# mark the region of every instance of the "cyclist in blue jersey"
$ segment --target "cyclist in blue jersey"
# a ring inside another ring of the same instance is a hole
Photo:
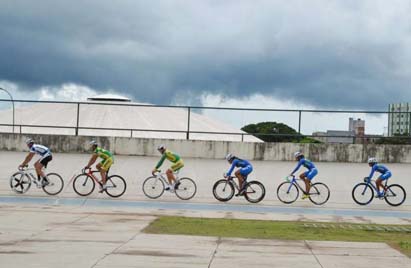
[[[314,164],[309,160],[305,158],[303,154],[301,152],[297,152],[293,155],[298,163],[295,169],[292,171],[290,175],[294,175],[295,172],[302,166],[303,166],[308,169],[308,170],[300,174],[300,179],[301,179],[305,182],[306,188],[306,192],[303,194],[302,199],[305,199],[309,197],[309,193],[311,185],[311,181],[318,173],[318,171]]]
[[[36,154],[41,156],[40,157],[35,163],[34,165],[39,181],[41,176],[44,180],[44,182],[47,182],[46,176],[42,170],[43,167],[47,167],[48,163],[52,160],[52,157],[51,150],[45,146],[39,144],[35,144],[33,139],[30,138],[26,140],[26,143],[29,149],[30,149],[29,153],[21,165],[19,165],[19,168],[22,168],[28,165],[28,164]]]
[[[236,195],[237,196],[243,195],[245,191],[245,187],[244,187],[247,177],[253,170],[253,168],[250,162],[239,158],[230,153],[228,154],[227,154],[225,158],[231,165],[230,169],[228,171],[224,176],[226,178],[230,176],[233,171],[235,167],[240,168],[235,171],[235,175],[237,178],[239,182],[239,186],[240,190]]]
[[[383,197],[384,195],[384,191],[380,191],[381,188],[383,188],[382,182],[388,179],[392,176],[392,175],[391,171],[386,167],[384,165],[378,164],[378,162],[376,158],[372,157],[368,159],[368,163],[371,168],[371,171],[368,177],[365,178],[368,183],[369,183],[372,178],[374,174],[374,172],[378,172],[381,173],[381,174],[376,181],[376,184],[378,191],[377,197]]]

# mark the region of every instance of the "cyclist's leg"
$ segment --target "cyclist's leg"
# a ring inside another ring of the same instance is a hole
[[[378,191],[378,195],[381,195],[382,193],[381,188],[385,188],[383,186],[383,181],[388,180],[391,176],[392,175],[391,172],[387,172],[385,173],[380,175],[380,177],[376,180],[376,184]]]
[[[175,183],[176,179],[175,180],[174,172],[178,171],[179,170],[184,167],[184,162],[181,160],[179,160],[170,167],[166,172],[167,178],[170,184],[171,184]]]
[[[113,163],[113,159],[112,158],[108,158],[104,160],[103,161],[96,165],[96,167],[100,172],[102,180],[103,187],[106,183],[107,177],[107,172],[109,168],[110,168]]]
[[[235,174],[239,181],[240,193],[243,193],[245,189],[244,188],[245,183],[246,185],[246,180],[248,176],[253,170],[252,166],[250,165],[236,171]]]
[[[303,194],[308,195],[310,188],[310,181],[306,178],[309,172],[310,171],[305,171],[307,172],[302,173],[299,175],[300,179],[302,179],[304,182],[306,187],[304,188],[306,188],[306,192]]]
[[[314,168],[314,169],[311,170],[306,172],[305,176],[306,188],[307,193],[311,192],[310,191],[311,186],[311,182],[316,175],[318,174],[318,170]]]
[[[35,162],[34,166],[37,174],[39,178],[44,178],[45,176],[44,172],[43,171],[43,167],[47,167],[48,163],[52,160],[52,156],[50,155],[43,157],[39,159],[39,160]]]

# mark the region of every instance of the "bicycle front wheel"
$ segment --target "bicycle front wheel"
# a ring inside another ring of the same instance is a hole
[[[296,201],[299,195],[299,190],[296,185],[290,182],[284,182],[280,184],[277,189],[277,196],[280,201],[286,204],[290,204]]]
[[[64,182],[62,178],[59,174],[55,173],[50,173],[46,175],[46,178],[43,178],[43,183],[42,188],[44,192],[50,195],[56,195],[60,193],[63,189],[64,185]]]
[[[31,180],[28,175],[23,172],[15,172],[10,178],[10,188],[15,192],[19,194],[23,194],[27,192],[31,186]]]
[[[112,197],[116,198],[121,196],[125,193],[127,185],[126,186],[126,182],[121,176],[117,175],[113,175],[109,177],[108,176],[106,183],[106,188],[105,192],[111,197]]]
[[[311,185],[309,194],[309,198],[311,202],[317,205],[321,205],[326,203],[328,200],[330,196],[330,191],[328,187],[328,186],[323,183],[315,183]]]
[[[177,197],[183,200],[188,200],[194,197],[197,191],[195,182],[190,178],[185,177],[180,179],[179,179],[175,187],[175,193]]]
[[[354,187],[352,191],[352,197],[355,202],[360,205],[366,205],[370,203],[373,199],[374,195],[374,191],[371,187],[371,186],[366,183],[360,183],[355,186]]]
[[[95,181],[89,175],[85,174],[79,174],[73,181],[73,188],[76,193],[81,196],[86,196],[90,195],[93,191],[95,187]]]
[[[222,202],[225,202],[231,200],[233,197],[235,192],[234,187],[231,182],[226,179],[221,179],[216,182],[213,187],[213,194],[216,199]]]
[[[253,203],[257,203],[264,199],[265,195],[265,188],[263,184],[257,181],[252,181],[248,183],[247,182],[246,188],[244,194],[244,196],[248,202]]]
[[[160,179],[154,176],[150,177],[148,177],[143,183],[143,184],[142,188],[145,195],[149,198],[154,199],[158,198],[163,194],[165,189],[164,182]]]
[[[401,185],[395,184],[393,184],[389,186],[388,185],[385,196],[385,200],[389,205],[393,206],[397,206],[402,205],[406,198],[406,193],[404,189]]]

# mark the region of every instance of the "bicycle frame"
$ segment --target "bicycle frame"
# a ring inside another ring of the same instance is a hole
[[[298,182],[299,180],[302,181],[301,179],[297,179],[293,174],[292,179],[291,181],[290,179],[290,185],[288,189],[287,188],[287,192],[288,194],[291,189],[292,185],[296,185],[304,194],[308,194],[310,193],[306,193],[306,191],[302,188]]]
[[[35,170],[35,168],[23,168],[18,170],[23,173],[25,175],[30,178],[30,181],[37,185],[39,188],[39,184],[41,186],[43,182],[43,179],[40,175],[40,180],[33,174]],[[46,170],[43,167],[42,171]]]
[[[170,183],[169,183],[167,178],[166,177],[166,173],[162,173],[158,172],[153,175],[158,179],[162,180],[165,185],[170,185]],[[178,175],[179,173],[178,172],[174,172],[172,173],[176,176],[175,177],[176,182],[178,182],[179,178]]]
[[[367,187],[368,185],[373,189],[375,193],[378,193],[378,189],[376,185],[376,180],[372,179],[366,182]],[[388,179],[384,181],[383,189],[385,193],[387,189],[387,188]],[[366,189],[366,187],[364,187],[364,189],[362,193],[363,194],[365,193]]]

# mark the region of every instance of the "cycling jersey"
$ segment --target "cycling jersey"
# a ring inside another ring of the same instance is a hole
[[[370,174],[368,178],[371,179],[374,174],[374,172],[378,172],[382,174],[384,174],[391,173],[389,169],[383,165],[379,164],[374,164],[371,169],[371,170]]]
[[[30,153],[34,153],[39,155],[43,158],[48,156],[51,155],[51,150],[45,146],[43,145],[37,144],[33,144],[30,148]]]
[[[108,159],[109,158],[113,158],[113,157],[112,153],[107,150],[104,149],[100,147],[97,147],[94,151],[94,153],[98,155],[98,156],[104,160]]]
[[[227,176],[230,176],[234,169],[236,167],[241,169],[240,171],[241,175],[246,176],[250,173],[251,173],[253,169],[251,164],[249,161],[241,159],[235,158],[237,159],[234,159],[228,172],[227,171]]]
[[[164,150],[166,151],[163,153],[161,158],[157,164],[155,168],[156,169],[158,169],[162,165],[165,160],[166,159],[172,162],[172,163],[176,163],[180,161],[182,162],[180,156],[168,150]]]
[[[310,160],[303,158],[301,158],[298,163],[296,167],[292,172],[291,174],[293,174],[302,166],[303,166],[309,170],[310,171],[317,168],[315,166]]]

